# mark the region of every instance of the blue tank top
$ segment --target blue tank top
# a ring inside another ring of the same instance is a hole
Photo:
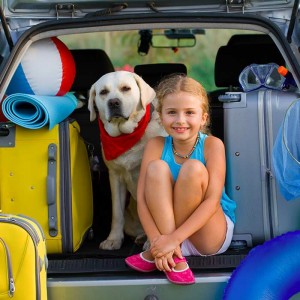
[[[180,170],[182,165],[177,163],[174,156],[172,148],[172,136],[166,136],[164,146],[161,158],[163,160],[168,164],[172,174],[174,181],[176,181]],[[234,224],[236,220],[234,211],[236,207],[236,203],[231,199],[227,195],[224,188],[222,193],[221,202],[221,206],[225,214],[231,219]],[[200,137],[198,142],[194,151],[190,157],[192,159],[196,159],[200,161],[206,166],[206,163],[204,157],[204,142],[207,136],[206,134],[199,132]]]

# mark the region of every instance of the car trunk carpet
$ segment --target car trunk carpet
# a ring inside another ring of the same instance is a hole
[[[89,241],[82,246],[76,253],[70,254],[64,254],[48,255],[49,263],[47,271],[48,275],[53,274],[89,274],[100,274],[114,272],[136,272],[125,265],[124,258],[126,257],[141,252],[142,248],[136,245],[128,238],[126,238],[121,249],[117,250],[102,250],[98,248],[98,241]],[[242,250],[228,249],[225,253],[218,255],[203,257],[191,256],[186,258],[192,270],[196,271],[225,270],[234,270],[246,256],[250,249],[240,249]]]
[[[125,263],[123,258],[75,258],[69,259],[50,259],[47,274],[70,274],[95,273],[118,272],[122,272],[135,271],[128,268]],[[187,257],[189,265],[192,270],[233,270],[239,265],[246,254],[234,254],[226,255],[221,255],[206,257]]]

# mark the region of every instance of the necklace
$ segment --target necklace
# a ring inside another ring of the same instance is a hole
[[[186,155],[182,155],[178,153],[175,149],[173,141],[173,138],[172,141],[172,149],[174,154],[179,157],[184,159],[188,159],[192,154],[194,151],[199,140],[199,133],[196,139],[195,143],[190,152]]]

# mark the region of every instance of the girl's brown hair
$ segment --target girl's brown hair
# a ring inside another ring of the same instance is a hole
[[[210,127],[210,113],[208,97],[206,92],[203,86],[197,81],[189,77],[184,74],[176,74],[164,78],[158,85],[156,89],[156,95],[158,100],[158,104],[156,109],[160,115],[162,111],[163,100],[167,95],[182,91],[182,92],[186,92],[200,98],[201,102],[201,105],[203,112],[208,114],[207,121],[205,125],[201,128],[201,132],[208,134],[210,134],[209,125]]]

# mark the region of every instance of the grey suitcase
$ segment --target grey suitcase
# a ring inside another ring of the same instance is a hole
[[[222,98],[224,111],[224,141],[226,149],[227,164],[226,191],[230,197],[236,201],[237,205],[236,215],[237,219],[234,234],[234,242],[254,246],[285,232],[300,229],[300,201],[286,201],[282,196],[277,185],[272,168],[272,150],[279,129],[283,121],[285,112],[291,103],[299,96],[293,92],[266,90],[260,90],[246,93],[228,93]]]

